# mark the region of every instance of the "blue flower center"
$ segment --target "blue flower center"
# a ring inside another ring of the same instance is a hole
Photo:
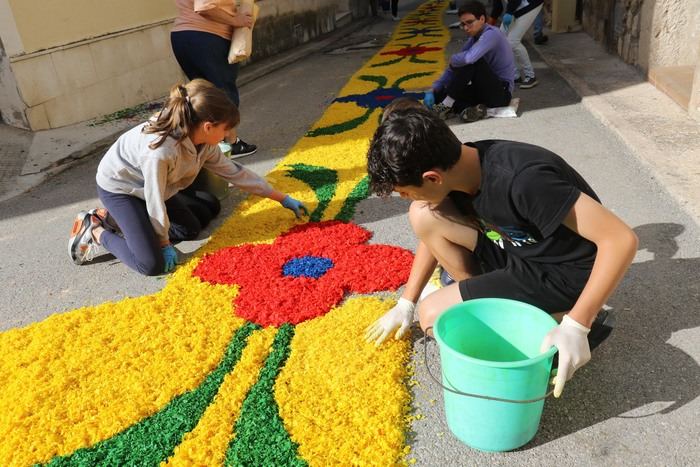
[[[313,256],[304,256],[302,257],[294,258],[286,262],[283,267],[283,276],[321,278],[328,270],[332,268],[334,264],[332,260],[328,258]]]

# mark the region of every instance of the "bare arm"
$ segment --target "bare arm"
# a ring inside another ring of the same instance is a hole
[[[403,293],[401,297],[414,303],[416,303],[423,289],[428,282],[437,264],[436,260],[426,245],[421,241],[417,247],[410,274]]]
[[[633,259],[637,250],[638,240],[634,232],[617,216],[587,195],[582,193],[563,222],[565,226],[597,245],[597,253],[591,274],[580,296],[572,309],[569,313],[569,317],[589,328],[594,320],[598,312],[620,282]]]
[[[212,21],[229,25],[235,27],[252,27],[253,23],[253,18],[251,14],[236,14],[232,15],[225,11],[219,8],[213,8],[211,9],[198,12],[197,13],[206,18]]]

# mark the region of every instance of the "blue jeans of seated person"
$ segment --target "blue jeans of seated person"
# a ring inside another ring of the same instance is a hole
[[[446,89],[435,91],[435,102],[442,102],[447,95],[454,99],[453,111],[459,113],[467,107],[483,104],[489,107],[500,107],[509,105],[512,96],[509,90],[509,83],[500,80],[493,72],[484,59],[480,59],[476,63],[460,67],[452,67],[453,77]]]
[[[217,87],[224,90],[233,103],[238,107],[240,102],[239,93],[236,83],[239,68],[239,64],[228,64],[228,57],[231,41],[210,33],[198,31],[179,31],[171,33],[171,46],[176,59],[188,79],[201,78],[211,82]]]

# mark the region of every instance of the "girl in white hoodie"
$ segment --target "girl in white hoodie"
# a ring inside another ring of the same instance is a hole
[[[202,168],[208,169],[244,191],[278,201],[298,217],[309,214],[302,203],[273,188],[260,176],[225,157],[217,144],[238,125],[240,117],[237,109],[224,92],[205,80],[197,79],[185,85],[174,85],[164,109],[152,119],[124,133],[109,149],[98,166],[96,179],[98,195],[105,208],[79,212],[74,222],[69,242],[69,252],[72,260],[79,265],[92,260],[101,246],[131,268],[145,275],[158,275],[173,270],[177,262],[177,253],[172,243],[194,239],[219,211],[217,198],[198,192],[194,198],[179,192],[190,186]]]

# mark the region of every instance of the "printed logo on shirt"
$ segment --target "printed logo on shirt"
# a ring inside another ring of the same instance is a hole
[[[536,244],[537,240],[529,233],[523,230],[513,227],[503,227],[494,225],[487,222],[480,218],[479,220],[482,232],[493,242],[503,249],[506,241],[515,247],[520,247],[524,245],[529,245]]]

